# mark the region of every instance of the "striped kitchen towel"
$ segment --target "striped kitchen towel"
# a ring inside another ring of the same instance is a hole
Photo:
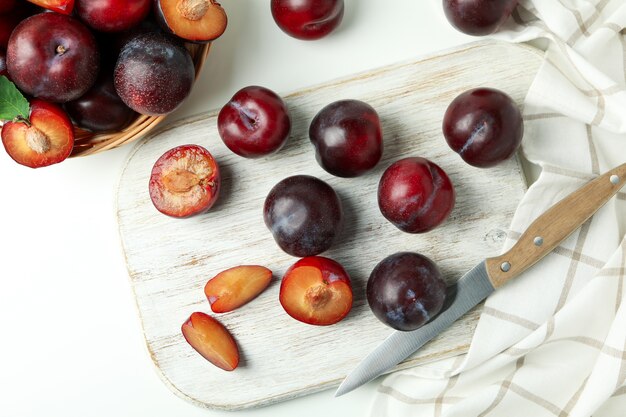
[[[468,354],[393,374],[384,379],[373,401],[371,416],[415,416],[590,417],[626,417],[626,310],[624,280],[626,273],[626,188],[613,199],[542,262],[488,298]],[[522,0],[510,21],[495,37],[516,43],[544,38],[548,44],[545,60],[525,100],[525,136],[522,147],[523,156],[542,169],[538,179],[529,189],[515,215],[508,235],[507,248],[511,246],[530,223],[553,204],[599,174],[626,161],[626,0]],[[441,0],[431,0],[434,7],[441,9]]]

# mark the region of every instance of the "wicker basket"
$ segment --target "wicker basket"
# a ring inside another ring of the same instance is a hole
[[[86,156],[111,149],[115,148],[138,139],[150,131],[162,121],[167,116],[151,116],[139,115],[131,124],[121,131],[117,132],[101,133],[96,133],[85,130],[79,128],[75,128],[75,142],[71,157]],[[189,51],[193,60],[197,79],[209,52],[210,44],[201,45],[189,43],[185,45]]]

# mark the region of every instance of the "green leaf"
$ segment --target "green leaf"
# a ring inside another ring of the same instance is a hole
[[[27,120],[30,112],[30,106],[27,100],[12,82],[5,76],[0,76],[0,120],[13,120],[19,117]]]

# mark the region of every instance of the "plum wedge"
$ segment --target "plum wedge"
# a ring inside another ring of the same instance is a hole
[[[226,371],[231,371],[237,368],[239,361],[239,351],[236,342],[228,330],[219,322],[214,318],[202,312],[194,312],[180,328],[186,341],[202,356],[214,365]]]
[[[270,284],[272,277],[272,271],[262,266],[254,265],[242,265],[225,270],[221,272],[207,282],[204,289],[205,294],[211,306],[212,311],[216,313],[222,313],[234,310],[249,302],[260,294]]]

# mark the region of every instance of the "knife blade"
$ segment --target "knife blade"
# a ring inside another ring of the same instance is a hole
[[[481,262],[457,281],[455,298],[443,312],[419,329],[411,331],[395,331],[364,359],[358,365],[344,380],[335,393],[336,397],[346,394],[394,367],[408,357],[503,285],[529,268],[549,253],[593,215],[597,210],[608,202],[626,183],[626,163],[625,163],[592,180],[557,203],[536,219],[526,230],[510,250],[499,256],[487,259]]]

